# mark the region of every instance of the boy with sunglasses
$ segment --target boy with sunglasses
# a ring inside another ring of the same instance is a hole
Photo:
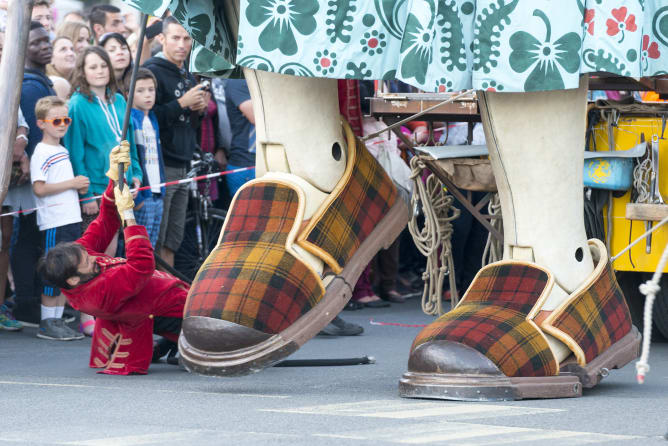
[[[84,176],[74,176],[68,150],[61,145],[60,141],[66,133],[71,122],[65,102],[55,96],[46,96],[37,102],[35,108],[36,123],[43,135],[41,141],[36,147],[30,161],[30,173],[37,206],[37,221],[44,243],[45,252],[60,242],[69,242],[77,240],[81,235],[81,214],[78,193],[86,193],[89,185],[89,179]],[[41,319],[37,337],[45,339],[65,341],[83,338],[85,336],[67,326],[62,318],[66,298],[62,296],[58,288],[45,286],[41,298]]]

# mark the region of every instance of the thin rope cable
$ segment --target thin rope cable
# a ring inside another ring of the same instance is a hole
[[[668,222],[668,216],[662,220],[656,225],[647,231],[637,238],[621,251],[617,254],[611,258],[611,262],[613,262],[618,258],[625,253],[642,240]]]
[[[649,363],[649,359],[651,340],[652,323],[653,305],[655,301],[656,295],[661,289],[659,283],[664,269],[668,260],[668,245],[666,245],[658,265],[657,269],[653,275],[652,279],[643,284],[641,284],[639,288],[642,294],[646,296],[643,319],[643,333],[642,352],[640,358],[636,363],[637,381],[639,384],[643,384],[646,376],[650,369]]]
[[[498,261],[501,259],[502,251],[501,243],[490,233],[488,233],[487,239],[482,257],[482,267]],[[502,229],[501,207],[498,193],[495,193],[488,204],[488,211],[489,215],[499,217],[491,220],[490,224],[501,233]]]

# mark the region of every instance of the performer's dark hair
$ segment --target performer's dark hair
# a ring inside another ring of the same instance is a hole
[[[77,243],[71,242],[61,242],[54,247],[49,249],[47,253],[41,258],[38,264],[37,272],[47,284],[64,289],[70,289],[74,288],[67,283],[67,279],[78,275],[78,271],[79,265],[83,257],[83,247]]]

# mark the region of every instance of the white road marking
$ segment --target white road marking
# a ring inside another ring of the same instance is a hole
[[[68,441],[54,441],[52,437],[38,431],[29,433],[27,436],[23,433],[3,432],[0,444],[7,442],[11,443],[46,444],[65,446],[131,446],[177,444],[243,444],[247,441],[262,441],[263,437],[294,440],[305,438],[307,434],[293,434],[277,432],[237,431],[214,430],[208,429],[193,429],[170,432],[164,432],[97,438],[90,438],[100,434],[89,435],[85,439]],[[222,442],[223,438],[228,442]]]
[[[361,402],[300,407],[291,409],[261,409],[265,411],[272,412],[348,416],[395,419],[405,419],[435,417],[445,417],[451,421],[502,416],[515,416],[562,412],[562,409],[552,409],[521,407],[517,406],[453,402],[415,402],[404,400],[375,400]]]
[[[242,397],[267,398],[274,399],[286,399],[291,397],[287,395],[273,395],[255,394],[216,392],[194,391],[171,390],[165,389],[148,389],[144,387],[141,392],[151,392],[177,394],[214,395],[219,396]],[[87,389],[113,390],[118,391],[118,390],[127,391],[133,389],[126,387],[102,386],[78,384],[48,383],[27,382],[17,381],[0,381],[0,385],[14,385],[46,387],[80,388]]]
[[[550,441],[550,445],[564,444],[571,445],[586,443],[607,443],[611,441],[647,439],[646,437],[602,434],[597,433],[501,426],[480,424],[443,421],[428,423],[412,423],[394,427],[348,432],[341,434],[313,434],[314,437],[332,438],[360,442],[382,441],[399,444],[444,444],[456,446],[481,446],[503,444],[536,444],[543,441]]]
[[[172,443],[182,441],[186,444],[196,438],[196,436],[208,432],[203,430],[187,430],[189,431],[167,432],[150,434],[113,437],[58,443],[62,445],[83,446],[132,446],[139,445]]]

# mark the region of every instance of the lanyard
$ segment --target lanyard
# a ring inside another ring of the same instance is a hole
[[[121,136],[122,132],[118,117],[116,113],[114,104],[111,104],[111,110],[109,110],[109,106],[98,97],[96,95],[96,98],[105,116],[107,123],[109,127],[116,137],[117,143],[121,143]]]

